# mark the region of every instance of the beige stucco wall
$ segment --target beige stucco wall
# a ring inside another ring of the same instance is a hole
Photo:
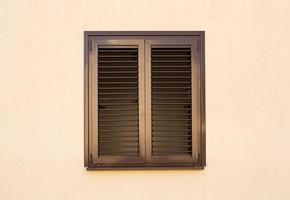
[[[124,0],[120,1],[98,0],[46,0],[0,0],[0,166],[0,200],[16,199],[33,200],[46,199],[75,200],[92,199],[133,199],[166,199],[239,200],[290,199],[290,0],[159,0]],[[83,30],[206,30],[206,36],[207,168],[203,171],[125,171],[87,172],[83,166]]]

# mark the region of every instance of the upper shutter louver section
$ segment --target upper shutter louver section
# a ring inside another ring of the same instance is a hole
[[[98,156],[139,156],[139,120],[138,75],[138,45],[122,46],[118,46],[102,45],[97,48],[98,54]]]
[[[191,46],[179,46],[153,45],[151,48],[151,121],[152,134],[151,138],[152,150],[152,156],[188,155],[192,154],[192,105],[191,73]]]

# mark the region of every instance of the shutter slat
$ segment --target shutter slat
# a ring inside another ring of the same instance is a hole
[[[120,68],[116,68],[113,70],[112,70],[111,68],[106,70],[104,69],[103,71],[99,71],[99,74],[135,74],[139,72],[137,71],[128,69]],[[118,71],[119,72],[113,71],[116,70],[120,70],[121,71]],[[122,72],[121,70],[125,70],[123,71]]]
[[[172,54],[174,55],[167,54],[157,55],[156,54],[151,56],[154,58],[166,58],[171,57],[169,58],[174,58],[178,57],[179,59],[179,57],[184,58],[190,58],[191,55],[176,55]],[[176,52],[177,51],[173,52],[176,53]]]
[[[98,51],[98,106],[99,110],[98,115],[98,150],[99,156],[139,156],[139,128],[138,89],[138,47],[136,46],[123,47],[113,46],[99,46]]]
[[[153,45],[151,49],[151,90],[152,94],[151,98],[152,126],[152,155],[190,155],[192,151],[192,141],[191,130],[192,126],[191,119],[192,116],[191,111],[191,48],[188,46],[177,46],[173,47],[161,46],[155,46]]]
[[[114,55],[107,54],[107,55],[102,54],[98,56],[100,57],[98,58],[136,58],[139,56],[135,55],[116,55],[112,54]]]
[[[180,66],[174,65],[161,65],[159,66],[155,65],[155,69],[154,70],[164,69],[179,68],[177,69],[183,70],[184,68],[187,69],[191,68],[191,65],[181,65],[183,66],[179,65]]]
[[[116,70],[127,68],[125,69],[136,69],[136,67],[134,66],[125,66],[119,65],[117,66],[101,66],[97,67],[100,69],[109,70],[111,69]]]

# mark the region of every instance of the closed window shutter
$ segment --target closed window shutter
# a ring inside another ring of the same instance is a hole
[[[192,138],[191,134],[192,130],[191,105],[191,46],[176,46],[172,47],[160,46],[152,46],[151,51],[151,92],[152,128],[152,155],[191,155],[192,151]]]
[[[196,79],[197,75],[196,71],[193,71],[194,67],[196,51],[196,41],[190,39],[170,40],[155,39],[146,41],[147,70],[146,75],[146,106],[148,106],[146,118],[147,125],[146,126],[147,131],[146,133],[147,141],[146,145],[147,159],[147,163],[192,163],[197,161],[197,131],[198,121],[196,120],[197,112],[197,86],[195,81],[193,84],[193,79]]]
[[[138,117],[139,113],[138,104],[138,46],[132,46],[128,48],[119,48],[107,46],[100,46],[98,49],[98,106],[99,110],[98,115],[98,137],[99,155],[104,156],[108,155],[115,156],[139,156],[139,142],[138,138],[139,128]]]
[[[98,163],[130,163],[144,162],[144,122],[140,123],[144,118],[139,114],[143,112],[144,106],[142,99],[140,101],[140,85],[143,84],[143,75],[140,74],[143,69],[143,65],[142,54],[140,54],[140,47],[142,41],[138,42],[123,40],[117,41],[112,45],[112,41],[104,41],[99,43],[96,48],[97,60],[96,64],[97,72],[96,76],[97,88],[97,128],[97,145],[96,153]],[[142,47],[141,52],[143,52]]]

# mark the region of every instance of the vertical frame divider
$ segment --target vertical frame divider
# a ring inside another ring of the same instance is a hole
[[[89,118],[89,104],[88,106],[89,96],[88,98],[89,92],[88,90],[89,86],[89,37],[87,33],[85,31],[84,36],[84,100],[83,98],[84,102],[84,165],[85,167],[89,167],[90,162],[89,159],[89,122],[88,124]]]
[[[98,79],[96,78],[98,73],[98,69],[96,61],[98,56],[97,51],[97,45],[93,39],[90,42],[92,46],[91,47],[89,62],[89,78],[90,82],[89,95],[89,108],[90,106],[89,113],[90,118],[89,123],[89,129],[90,135],[89,133],[90,141],[90,151],[92,156],[91,157],[91,161],[93,164],[96,160],[98,156],[98,130],[96,122],[98,121],[98,108],[97,110],[98,102],[98,94],[97,89],[98,83]]]
[[[150,162],[152,155],[152,141],[151,136],[152,132],[151,127],[152,127],[151,112],[151,44],[145,40],[145,91],[146,113],[145,117],[146,119],[146,163]]]
[[[141,159],[143,159],[145,163],[146,155],[145,148],[146,150],[145,143],[146,145],[145,139],[146,141],[145,134],[146,136],[145,129],[146,131],[145,122],[145,74],[145,68],[144,49],[144,40],[138,42],[138,89],[139,109],[139,152]]]
[[[200,153],[200,142],[201,137],[200,132],[201,134],[200,127],[200,62],[198,46],[198,37],[194,37],[192,42],[191,45],[191,62],[192,60],[191,67],[192,65],[191,73],[192,79],[191,77],[192,87],[192,91],[191,89],[192,95],[192,145],[193,149],[192,150],[193,156],[196,162],[199,162],[198,158],[198,154]]]

